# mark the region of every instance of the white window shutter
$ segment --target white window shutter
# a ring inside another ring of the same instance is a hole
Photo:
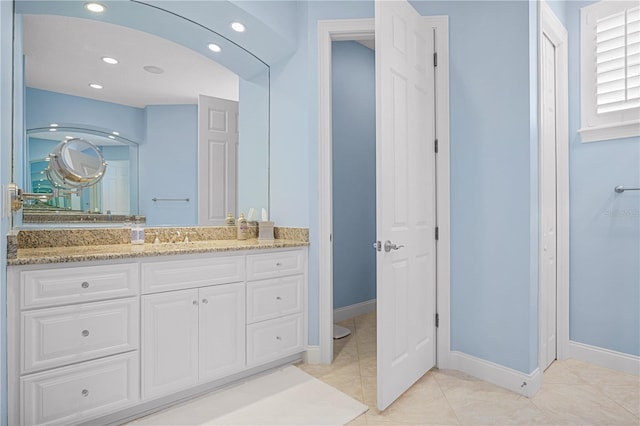
[[[595,44],[596,52],[596,113],[600,114],[640,107],[640,7],[635,7],[599,19],[596,24]]]

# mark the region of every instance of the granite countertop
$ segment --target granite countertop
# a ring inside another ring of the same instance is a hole
[[[310,245],[308,241],[277,239],[270,241],[260,241],[256,238],[244,240],[212,240],[183,243],[166,243],[158,244],[146,243],[142,245],[120,244],[60,247],[18,248],[16,258],[7,259],[8,266],[75,262],[122,259],[159,256],[223,252],[264,249],[302,247]]]

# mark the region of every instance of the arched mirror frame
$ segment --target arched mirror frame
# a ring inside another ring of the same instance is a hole
[[[162,17],[161,22],[157,22],[155,26],[151,23],[153,19],[141,25],[138,23],[134,26],[131,21],[124,23],[133,28],[138,28],[142,26],[142,30],[157,34],[166,30],[166,22],[171,21],[175,23],[179,22],[181,26],[187,25],[194,26],[207,31],[212,37],[216,36],[220,44],[226,47],[231,46],[242,49],[242,47],[218,34],[213,30],[202,25],[192,20],[183,17],[172,12],[153,5],[132,1],[134,2],[115,2],[118,3],[127,3],[143,9],[157,17]],[[266,133],[265,137],[266,147],[266,180],[266,198],[266,202],[261,205],[256,205],[256,207],[263,207],[269,208],[269,168],[269,94],[269,69],[268,65],[249,52],[245,51],[247,55],[251,56],[255,66],[256,59],[266,70],[267,76]],[[26,141],[26,132],[22,132],[25,136],[20,137],[21,132],[20,123],[22,116],[20,109],[23,106],[18,102],[15,109],[20,113],[14,113],[14,123],[17,123],[14,130],[14,141]],[[24,164],[26,160],[19,155],[20,147],[14,147],[12,174],[16,179],[16,171],[20,174],[24,175],[20,169],[27,166],[20,166],[16,169],[16,164]],[[53,3],[75,3],[76,5],[80,2],[49,2],[29,1],[32,7],[36,4],[43,4],[47,7],[51,7]],[[232,59],[239,63],[246,63],[246,59],[238,58],[237,55]],[[195,225],[194,223],[182,224],[167,223],[162,225],[174,226],[179,225]],[[13,220],[13,225],[21,226],[21,222]],[[255,72],[255,70],[249,70],[245,74],[250,74]],[[172,40],[179,43],[184,43],[184,40]],[[189,38],[182,31],[183,36]],[[138,212],[144,215],[145,211]],[[24,71],[21,68],[17,71]],[[23,147],[26,142],[22,142]],[[21,98],[20,101],[25,102]]]

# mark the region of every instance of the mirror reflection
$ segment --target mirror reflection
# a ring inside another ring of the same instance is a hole
[[[49,213],[58,216],[65,214],[65,220],[70,221],[69,215],[86,213],[107,216],[103,220],[111,219],[116,215],[128,215],[133,211],[137,211],[137,167],[138,145],[121,137],[94,130],[62,127],[55,127],[53,132],[51,128],[27,130],[27,150],[29,161],[27,165],[26,190],[36,194],[50,194],[50,199],[36,199],[25,202],[23,217],[24,223],[38,223],[39,216]],[[74,189],[78,186],[83,186],[79,191],[62,191],[54,194],[54,189]],[[101,219],[92,215],[92,219]],[[106,170],[102,162],[106,162]],[[84,141],[90,141],[90,146]]]
[[[17,129],[24,123],[25,143],[14,150],[14,180],[34,191],[49,191],[52,184],[41,180],[47,150],[59,143],[62,131],[85,129],[92,137],[117,138],[122,145],[99,144],[111,169],[122,173],[112,182],[108,171],[104,181],[81,199],[57,199],[58,206],[86,212],[113,213],[146,216],[148,225],[220,225],[230,211],[235,217],[251,208],[268,208],[268,165],[269,68],[252,55],[208,29],[157,8],[134,2],[105,2],[107,10],[99,17],[87,11],[81,2],[16,1],[16,84],[24,86],[24,117],[16,110]],[[63,136],[82,137],[78,132]],[[221,48],[211,50],[212,43]]]

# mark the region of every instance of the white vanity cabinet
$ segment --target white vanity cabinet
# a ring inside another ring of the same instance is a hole
[[[247,366],[256,366],[301,351],[304,345],[303,340],[304,334],[303,301],[306,279],[306,259],[305,252],[297,250],[270,253],[252,254],[247,255]]]
[[[8,319],[10,410],[9,424],[31,425],[42,424],[72,424],[135,405],[139,399],[139,265],[135,262],[110,265],[12,267],[8,269]]]
[[[109,261],[16,266],[8,266],[8,335],[9,425],[67,425],[93,421],[111,423],[162,407],[166,404],[299,358],[305,347],[306,326],[305,305],[307,281],[307,247],[286,248],[134,258]]]
[[[192,289],[145,295],[142,298],[143,328],[143,353],[142,395],[143,399],[153,398],[233,374],[245,368],[245,295],[244,282],[223,284]]]

